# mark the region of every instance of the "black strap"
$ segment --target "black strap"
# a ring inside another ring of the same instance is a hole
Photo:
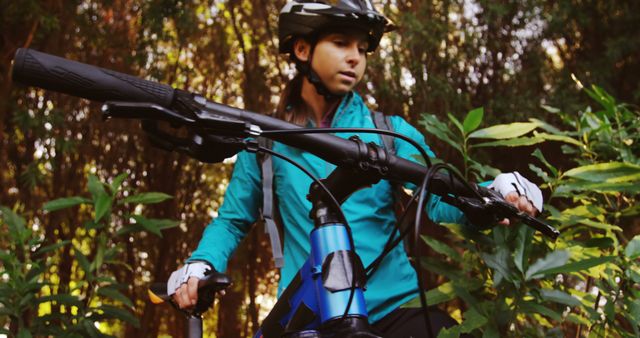
[[[390,116],[385,116],[382,112],[376,111],[372,113],[375,126],[378,129],[384,130],[393,131],[393,129],[391,121]],[[389,135],[381,134],[380,136],[382,140],[384,148],[391,154],[395,154],[395,138]]]
[[[282,246],[277,224],[276,224],[274,211],[275,211],[274,203],[275,199],[273,184],[274,173],[273,169],[272,156],[263,152],[258,154],[258,161],[260,165],[262,174],[263,192],[263,198],[262,215],[265,225],[265,232],[269,235],[273,256],[274,263],[275,267],[280,268],[282,267],[284,262],[283,259]],[[265,138],[259,138],[258,142],[260,146],[269,149],[273,148],[273,141]]]

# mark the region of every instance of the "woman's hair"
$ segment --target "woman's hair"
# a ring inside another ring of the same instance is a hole
[[[311,109],[301,96],[302,86],[304,75],[299,72],[285,85],[285,88],[281,94],[277,108],[276,107],[275,117],[286,121],[292,123],[304,126],[313,115]]]

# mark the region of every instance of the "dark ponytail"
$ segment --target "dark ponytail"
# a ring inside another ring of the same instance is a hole
[[[299,71],[286,85],[280,97],[278,105],[276,110],[275,117],[292,123],[304,126],[310,118],[312,118],[311,110],[307,104],[303,99],[301,95],[302,87],[304,76]]]

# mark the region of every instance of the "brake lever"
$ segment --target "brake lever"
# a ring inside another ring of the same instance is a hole
[[[206,109],[202,109],[196,110],[188,114],[174,111],[153,103],[140,102],[106,101],[102,107],[103,119],[116,118],[121,118],[151,120],[160,120],[168,122],[177,127],[183,126],[191,130],[195,130],[212,135],[234,137],[247,137],[251,135],[255,136],[261,133],[260,128],[249,123],[220,116]]]
[[[488,198],[487,204],[494,204],[489,208],[494,208],[503,212],[504,218],[514,218],[533,228],[554,241],[559,237],[560,233],[557,229],[546,223],[521,211],[511,204],[502,199],[498,199]]]
[[[477,198],[455,196],[442,196],[444,201],[460,209],[471,223],[478,225],[487,224],[495,224],[505,218],[518,220],[538,231],[549,238],[553,241],[557,239],[560,233],[557,229],[546,223],[521,211],[511,204],[504,200],[499,193],[491,189],[477,186],[476,189],[482,195],[482,201]]]
[[[219,136],[207,134],[201,134],[193,132],[187,137],[178,137],[165,132],[161,130],[157,127],[157,121],[144,120],[142,123],[143,129],[147,134],[152,145],[167,151],[176,151],[187,155],[203,163],[217,163],[236,154],[246,148],[246,142],[240,138]]]
[[[189,127],[195,125],[196,119],[188,117],[156,104],[144,102],[107,101],[103,104],[102,109],[103,119],[118,118],[137,119],[146,120],[162,120],[170,123],[173,125]]]

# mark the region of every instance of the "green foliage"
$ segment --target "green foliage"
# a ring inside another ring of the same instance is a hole
[[[102,322],[122,321],[137,326],[139,322],[134,313],[135,305],[128,295],[128,288],[117,281],[113,273],[113,268],[124,264],[129,271],[134,269],[121,261],[125,244],[132,233],[147,231],[161,237],[161,230],[177,226],[177,222],[164,219],[147,219],[135,212],[131,214],[113,208],[128,203],[141,205],[160,202],[171,197],[165,194],[150,192],[130,195],[133,191],[126,191],[130,196],[125,198],[122,184],[127,175],[117,176],[110,185],[103,183],[97,176],[90,174],[87,181],[88,198],[79,196],[58,199],[45,203],[43,209],[48,212],[58,212],[71,207],[84,209],[92,216],[85,224],[81,236],[49,244],[38,233],[35,220],[30,223],[7,207],[0,207],[1,232],[8,232],[9,239],[0,254],[3,269],[2,276],[4,283],[0,284],[0,313],[8,318],[9,337],[53,336],[68,337],[105,337],[95,325]],[[77,267],[75,278],[66,286],[57,278],[53,278],[47,273],[59,265],[65,251],[72,254],[71,263]]]
[[[543,107],[563,120],[562,128],[534,119],[527,122],[478,128],[476,112],[470,112],[462,125],[450,115],[451,127],[432,116],[423,115],[422,123],[429,133],[452,145],[465,158],[463,171],[470,177],[485,178],[495,169],[478,164],[469,153],[488,147],[508,147],[554,142],[571,161],[568,168],[561,168],[549,162],[539,148],[531,154],[539,163],[530,163],[530,169],[543,180],[550,196],[545,207],[548,212],[540,216],[562,231],[560,238],[554,244],[524,225],[505,227],[499,226],[481,233],[465,234],[458,225],[446,225],[452,230],[446,242],[424,238],[426,244],[442,257],[424,257],[421,265],[433,272],[446,277],[449,281],[427,292],[429,305],[445,302],[458,298],[465,304],[461,324],[440,333],[440,337],[457,337],[462,333],[471,333],[477,336],[559,336],[574,335],[634,337],[640,335],[640,263],[640,234],[628,239],[625,234],[638,232],[632,227],[640,212],[637,206],[640,189],[640,168],[638,161],[640,138],[640,113],[618,103],[600,88],[584,89],[600,106],[599,110],[586,109],[578,114],[569,114],[550,107]],[[478,143],[488,139],[493,142]]]

